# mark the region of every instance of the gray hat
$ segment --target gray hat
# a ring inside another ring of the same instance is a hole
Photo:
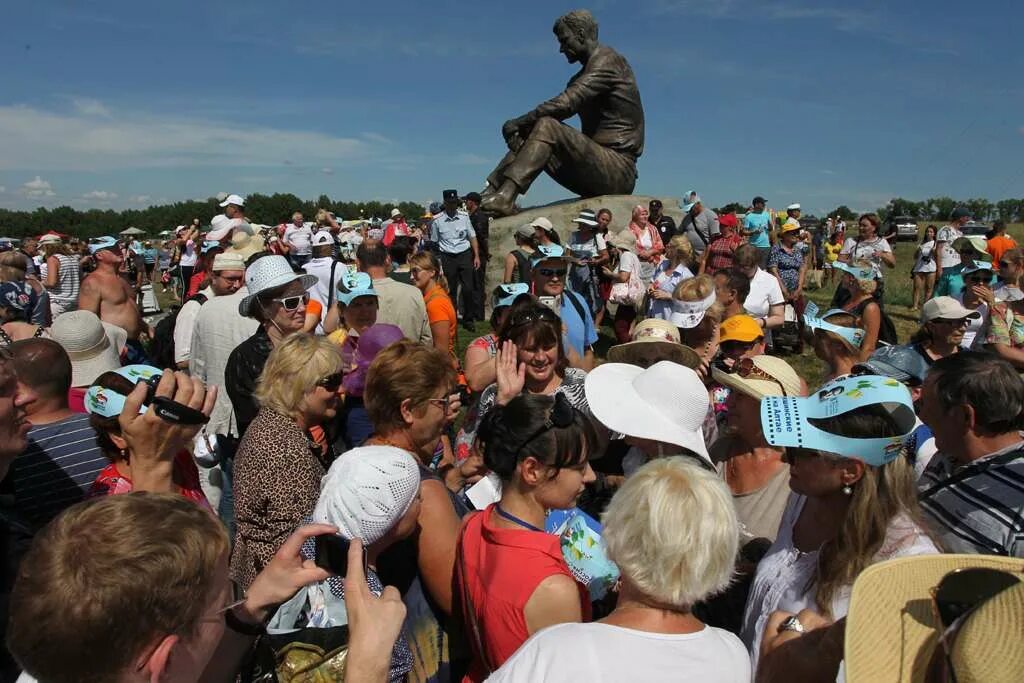
[[[916,385],[923,384],[928,371],[928,365],[922,356],[912,347],[908,345],[894,345],[879,348],[865,361],[854,365],[855,370],[861,369],[873,374],[890,377],[902,383]]]

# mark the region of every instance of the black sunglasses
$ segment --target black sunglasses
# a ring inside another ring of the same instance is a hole
[[[1007,571],[989,568],[966,568],[955,570],[946,574],[940,581],[938,585],[930,589],[933,615],[940,625],[940,635],[939,639],[944,651],[949,679],[956,683],[956,676],[953,668],[951,655],[955,639],[961,627],[969,616],[987,601],[1007,589],[1015,586],[1022,580],[1022,576]]]
[[[561,278],[565,276],[567,272],[567,268],[538,268],[537,270],[542,276],[547,277],[557,277]]]
[[[538,308],[518,314],[509,320],[508,327],[510,329],[537,322],[548,322],[550,323],[559,322],[559,317],[550,309],[546,307],[538,307]]]
[[[575,410],[564,394],[559,393],[554,395],[554,404],[543,425],[536,430],[520,443],[516,450],[517,453],[522,451],[528,444],[539,436],[554,428],[564,429],[572,425],[574,421],[574,416]]]
[[[324,377],[317,382],[317,386],[325,389],[331,392],[336,392],[341,387],[343,379],[343,372],[337,372],[332,374],[331,374]]]

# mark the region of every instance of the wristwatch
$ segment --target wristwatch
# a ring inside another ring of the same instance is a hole
[[[778,628],[779,633],[786,631],[794,631],[800,633],[805,633],[806,629],[796,615],[790,616],[781,623]]]

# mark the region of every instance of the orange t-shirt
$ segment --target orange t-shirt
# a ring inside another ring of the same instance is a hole
[[[1016,241],[1005,235],[999,235],[987,241],[987,250],[992,257],[993,261],[993,267],[996,268],[1004,253],[1009,250],[1017,247]]]
[[[448,321],[449,335],[448,345],[451,356],[455,360],[455,345],[457,334],[457,315],[453,304],[449,296],[442,288],[435,284],[429,290],[424,293],[424,302],[430,324]]]

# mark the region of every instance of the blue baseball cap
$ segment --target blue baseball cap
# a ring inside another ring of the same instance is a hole
[[[117,418],[125,407],[126,396],[112,389],[93,384],[87,391],[84,400],[84,405],[88,413],[108,418]],[[115,372],[136,384],[141,381],[155,385],[160,379],[162,375],[162,370],[152,366],[136,364],[118,368]],[[140,406],[139,414],[144,414],[148,409],[148,405],[144,404]]]
[[[509,283],[498,285],[495,291],[492,295],[492,309],[496,309],[504,307],[511,306],[519,296],[529,293],[529,285],[526,283]]]
[[[869,465],[881,466],[897,458],[903,451],[906,436],[916,427],[916,418],[909,389],[896,379],[877,375],[855,375],[828,382],[808,397],[789,397],[769,396],[761,400],[761,422],[764,435],[769,445],[822,451],[846,458],[858,459]],[[829,419],[868,405],[881,405],[888,411],[896,424],[898,434],[890,437],[856,438],[841,436],[817,427],[815,421]]]
[[[364,296],[378,297],[377,292],[373,289],[372,280],[368,274],[361,272],[349,273],[342,277],[337,288],[339,302],[347,306],[355,299]]]
[[[118,248],[118,243],[115,238],[108,236],[97,238],[89,243],[88,247],[91,254],[95,254],[99,251],[106,249],[114,249]]]
[[[565,249],[560,245],[552,243],[547,245],[539,245],[530,260],[533,267],[544,261],[550,259],[565,259]]]
[[[689,212],[696,204],[701,202],[701,199],[695,190],[689,190],[684,195],[682,208],[684,212]]]
[[[819,316],[819,308],[812,302],[808,302],[805,308],[804,317],[805,326],[812,331],[819,330],[830,332],[838,335],[856,348],[860,348],[866,333],[862,328],[839,326],[829,322],[825,319],[837,314],[850,315],[847,311],[840,309],[832,309]]]
[[[885,376],[912,386],[919,386],[924,383],[929,367],[923,357],[910,345],[893,345],[880,348],[873,352],[869,358],[853,367],[854,372],[866,371],[870,374]]]
[[[208,240],[203,242],[201,249],[201,253],[204,254],[208,253],[212,249],[222,246],[219,241],[212,241]]]

